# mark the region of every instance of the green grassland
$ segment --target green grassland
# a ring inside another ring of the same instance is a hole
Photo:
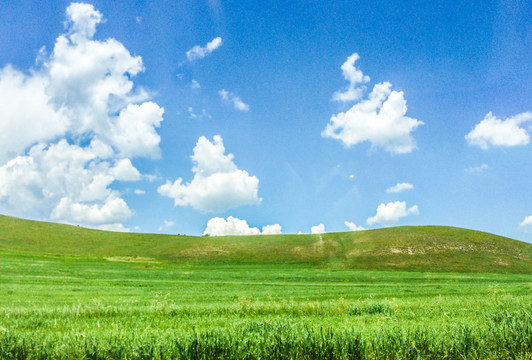
[[[400,227],[364,231],[313,235],[281,235],[206,237],[108,232],[86,229],[75,226],[38,222],[0,216],[0,251],[23,254],[77,256],[101,258],[105,257],[133,261],[137,258],[158,262],[184,264],[303,264],[313,266],[342,269],[421,271],[448,272],[483,272],[532,273],[532,245],[511,239],[487,233],[458,228],[438,226]]]
[[[385,359],[532,359],[532,294],[531,245],[494,235],[447,227],[406,227],[350,233],[216,238],[103,232],[68,226],[0,217],[0,359]]]

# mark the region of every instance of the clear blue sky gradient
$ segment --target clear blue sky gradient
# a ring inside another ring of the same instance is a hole
[[[143,174],[155,174],[156,181],[114,182],[111,187],[119,193],[134,213],[123,225],[135,231],[202,235],[209,218],[234,216],[256,227],[280,223],[284,233],[310,232],[310,227],[323,223],[327,232],[347,231],[346,220],[369,229],[384,226],[379,224],[368,225],[366,219],[375,216],[378,205],[404,200],[408,207],[417,205],[420,213],[409,215],[390,225],[448,225],[480,230],[532,242],[532,228],[519,225],[532,211],[532,144],[484,149],[469,144],[464,137],[490,112],[502,119],[532,110],[532,4],[527,1],[333,1],[87,1],[103,14],[105,21],[97,26],[95,40],[115,39],[134,55],[141,56],[145,69],[132,80],[149,91],[152,100],[165,109],[163,121],[157,131],[161,138],[161,159],[133,158],[133,165]],[[337,140],[320,135],[333,115],[347,110],[354,104],[331,101],[333,94],[347,86],[340,67],[355,51],[360,57],[355,66],[370,78],[368,93],[376,83],[389,81],[393,90],[402,91],[408,107],[406,115],[423,122],[412,134],[418,149],[406,154],[393,154],[364,142],[348,148]],[[220,212],[204,212],[188,206],[174,206],[173,200],[158,193],[158,186],[181,177],[186,182],[193,179],[191,153],[200,136],[212,140],[213,135],[221,135],[227,153],[233,153],[236,166],[259,179],[258,195],[262,204],[241,206]],[[10,64],[22,72],[34,67],[40,49],[44,46],[50,54],[56,38],[65,32],[65,11],[69,1],[1,1],[0,6],[0,69]],[[218,36],[224,44],[203,59],[188,62],[186,53],[196,45],[203,46]],[[251,107],[246,113],[226,104],[217,93],[222,89],[230,91]],[[414,189],[392,194],[385,190],[402,181],[415,185]],[[188,108],[208,113],[211,117],[191,118]],[[466,171],[487,164],[480,172]],[[7,209],[7,215],[26,215]],[[133,193],[136,188],[145,191],[144,196]],[[190,88],[193,79],[202,87]],[[532,134],[530,122],[523,127]],[[175,224],[164,227],[165,220]]]

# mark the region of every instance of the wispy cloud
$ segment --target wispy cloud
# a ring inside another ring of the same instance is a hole
[[[234,107],[236,109],[240,111],[246,112],[250,110],[250,106],[249,105],[244,103],[239,97],[232,93],[227,91],[223,89],[218,92],[221,98],[228,103],[231,103]]]
[[[186,52],[187,59],[190,61],[193,61],[197,59],[202,59],[204,58],[222,45],[222,37],[217,37],[209,42],[203,47],[199,45],[195,45],[193,48]]]
[[[391,193],[399,193],[408,190],[414,189],[414,187],[412,184],[408,183],[399,183],[387,189],[386,192]]]
[[[488,169],[490,167],[486,164],[482,164],[482,165],[474,167],[466,168],[465,171],[470,174],[477,174],[482,172]]]

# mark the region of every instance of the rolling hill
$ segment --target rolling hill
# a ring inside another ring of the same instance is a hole
[[[407,271],[532,273],[532,244],[526,243],[492,234],[459,228],[439,226],[407,226],[354,232],[296,235],[269,235],[212,237],[108,232],[67,225],[26,220],[0,215],[0,253],[9,254],[84,257],[102,258],[111,261],[121,261],[145,263],[220,264],[278,264],[285,263],[310,265],[334,269],[396,270]]]

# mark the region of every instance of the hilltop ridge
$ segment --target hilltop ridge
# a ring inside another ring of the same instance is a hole
[[[484,232],[445,226],[405,226],[353,232],[293,235],[269,235],[206,237],[174,235],[108,232],[61,224],[26,220],[0,215],[0,253],[27,255],[94,257],[113,261],[197,264],[304,264],[335,269],[393,270],[408,271],[532,273],[532,244]]]

